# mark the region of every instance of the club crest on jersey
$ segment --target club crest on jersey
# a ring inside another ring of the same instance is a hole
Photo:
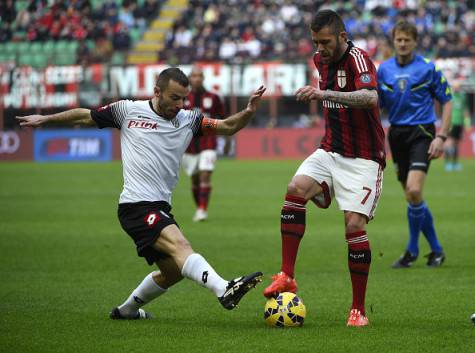
[[[399,78],[401,79],[398,79],[397,84],[400,91],[404,91],[406,89],[407,85],[407,80],[403,78]]]
[[[360,80],[361,82],[366,84],[371,82],[371,78],[369,74],[363,74],[362,76],[361,74]]]
[[[204,97],[202,103],[204,109],[210,109],[212,106],[212,98],[210,97]]]
[[[337,73],[337,81],[338,85],[340,88],[344,88],[346,85],[346,74],[345,70],[338,70]]]

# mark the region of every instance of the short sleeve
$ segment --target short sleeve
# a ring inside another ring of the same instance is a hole
[[[350,58],[351,66],[353,70],[354,83],[357,90],[364,89],[377,89],[377,83],[376,70],[372,62],[367,55],[354,46],[350,51]]]
[[[190,121],[190,127],[193,133],[193,136],[197,137],[202,135],[201,127],[204,116],[200,110],[191,110],[189,111],[189,115],[188,117]]]
[[[450,86],[444,75],[442,73],[440,69],[435,65],[434,66],[432,74],[431,87],[430,87],[432,95],[442,104],[446,103],[452,99],[452,95]]]
[[[384,99],[385,95],[383,91],[382,86],[384,84],[384,80],[383,69],[381,65],[380,65],[378,70],[377,73],[377,81],[378,99],[380,108],[384,108],[385,106],[385,101]]]
[[[109,127],[120,129],[128,113],[129,107],[131,101],[127,100],[122,100],[104,106],[90,112],[92,118],[100,129],[104,128]]]

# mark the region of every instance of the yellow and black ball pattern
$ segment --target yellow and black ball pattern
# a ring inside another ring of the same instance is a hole
[[[306,308],[301,299],[296,294],[289,292],[284,292],[279,294],[276,298],[271,298],[266,302],[264,316],[265,321],[269,326],[280,327],[297,327],[302,326],[306,315]]]

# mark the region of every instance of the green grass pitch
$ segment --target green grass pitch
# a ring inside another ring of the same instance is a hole
[[[334,204],[326,211],[309,206],[306,234],[302,242],[296,269],[300,295],[307,307],[307,318],[303,328],[283,330],[265,327],[263,316],[264,299],[261,294],[271,275],[280,269],[279,215],[287,183],[300,161],[242,161],[220,160],[215,174],[208,222],[192,224],[193,207],[188,179],[182,176],[173,198],[173,213],[196,251],[203,254],[225,279],[260,269],[266,276],[265,282],[243,299],[238,309],[225,311],[210,292],[194,283],[184,280],[145,308],[157,317],[152,321],[118,322],[107,319],[110,309],[123,301],[152,268],[136,255],[133,243],[121,229],[116,216],[116,205],[122,184],[121,163],[61,164],[0,163],[0,352],[7,352],[377,352],[457,352],[466,353],[475,352],[475,328],[468,318],[475,309],[475,161],[464,161],[464,171],[460,173],[444,173],[442,161],[434,162],[428,179],[425,198],[432,210],[448,261],[439,269],[427,269],[423,257],[410,270],[392,270],[389,265],[402,253],[407,240],[406,206],[391,165],[386,169],[382,195],[375,220],[367,226],[373,254],[367,297],[367,309],[371,326],[363,329],[347,328],[345,324],[351,299],[351,288],[347,266],[347,248],[344,240],[343,217]],[[429,252],[427,244],[421,235],[421,254]]]

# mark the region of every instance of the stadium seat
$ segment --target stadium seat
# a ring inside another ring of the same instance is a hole
[[[30,53],[35,54],[41,54],[44,50],[44,43],[42,42],[33,42],[30,46],[29,51]]]
[[[112,65],[124,65],[125,61],[125,54],[122,52],[117,51],[115,52],[114,52],[111,58],[110,63]]]
[[[3,51],[4,49],[4,53],[11,54],[16,54],[17,50],[17,42],[7,42],[4,46]]]
[[[33,56],[31,63],[31,67],[32,66],[36,68],[42,68],[46,67],[49,63],[49,61],[50,57],[44,53],[38,53],[34,55]]]
[[[54,59],[54,64],[57,65],[72,65],[76,64],[76,55],[66,54],[56,54],[55,58]]]
[[[17,57],[13,54],[2,54],[4,53],[0,54],[0,63],[16,62],[15,61],[15,57]]]
[[[26,53],[22,53],[17,55],[17,64],[20,66],[25,66],[23,65],[29,66],[33,66],[34,59],[34,55],[33,55]]]
[[[17,0],[15,4],[16,11],[19,12],[27,8],[28,7],[29,1],[21,0]]]
[[[134,46],[142,37],[142,31],[138,28],[132,28],[129,30],[129,34],[132,41],[132,46]]]
[[[24,42],[18,42],[16,47],[16,51],[18,56],[26,55],[30,54],[30,42],[26,41],[22,41]]]
[[[67,52],[69,49],[69,44],[67,41],[61,40],[55,42],[55,49],[54,47],[55,52],[59,54],[63,54]]]
[[[86,45],[90,51],[93,51],[95,47],[95,43],[94,40],[88,39],[90,40],[87,40],[85,41]]]
[[[49,41],[43,42],[43,52],[50,55],[54,54],[55,50],[55,41],[51,40],[47,40]]]

